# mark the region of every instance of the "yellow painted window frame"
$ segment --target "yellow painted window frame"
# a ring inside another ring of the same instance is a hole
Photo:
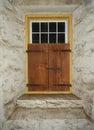
[[[25,30],[26,42],[25,47],[27,51],[28,47],[27,49],[28,46],[30,37],[29,36],[30,32],[29,28],[30,24],[29,25],[30,21],[31,20],[38,21],[42,20],[46,21],[45,20],[49,21],[54,20],[68,20],[68,43],[70,43],[70,49],[72,49],[72,14],[28,14],[26,15],[25,16]],[[30,92],[28,91],[28,87],[26,87],[26,92],[24,93],[29,94],[42,94],[40,93],[45,94],[53,94],[51,93],[58,94],[56,93],[60,94],[58,93],[62,94],[61,93],[65,94],[68,93],[72,93],[72,88],[71,86],[70,91],[66,92]],[[28,54],[26,54],[26,84],[28,84]],[[72,85],[72,54],[70,54],[70,82]]]

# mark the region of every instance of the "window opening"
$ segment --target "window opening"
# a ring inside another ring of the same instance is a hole
[[[46,21],[30,21],[30,41],[31,45],[33,43],[37,43],[41,44],[46,43],[68,43],[68,22],[64,20],[65,21],[48,21],[50,22]]]

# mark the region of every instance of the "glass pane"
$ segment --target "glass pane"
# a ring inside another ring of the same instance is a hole
[[[32,43],[39,43],[39,34],[32,34]]]
[[[39,23],[34,23],[33,21],[32,26],[32,32],[39,32]]]
[[[65,43],[65,34],[58,34],[58,43]]]
[[[59,22],[58,25],[58,32],[65,32],[65,22]]]
[[[44,22],[45,23],[41,23],[41,32],[48,32],[48,23]]]
[[[50,22],[49,25],[49,32],[56,32],[56,23],[54,22]]]
[[[56,34],[49,34],[49,43],[56,43]]]
[[[41,34],[41,43],[48,43],[48,34]]]

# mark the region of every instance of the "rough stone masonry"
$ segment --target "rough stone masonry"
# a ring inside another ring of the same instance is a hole
[[[87,114],[90,118],[94,120],[94,0],[80,0],[77,4],[77,0],[73,0],[69,3],[68,4],[68,0],[66,2],[62,1],[57,2],[53,0],[48,1],[48,2],[44,0],[45,1],[41,4],[40,0],[38,3],[34,1],[30,3],[23,0],[20,1],[20,3],[14,0],[0,0],[0,122],[4,122],[6,116],[7,119],[15,109],[15,106],[17,98],[23,94],[24,94],[25,90],[25,37],[24,22],[24,18],[25,14],[32,13],[72,13],[73,15],[73,37],[72,62],[73,78],[72,76],[73,82],[73,93],[78,96],[82,99],[84,109]]]

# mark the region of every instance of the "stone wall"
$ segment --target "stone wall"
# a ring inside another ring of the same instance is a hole
[[[92,117],[93,120],[94,118],[94,82],[94,1],[92,0],[87,0],[73,12],[73,93],[74,93],[83,99],[83,106],[85,110],[88,115],[88,116]]]
[[[48,5],[42,6],[32,6],[15,5],[12,0],[0,0],[0,89],[2,93],[0,93],[1,98],[0,99],[1,106],[0,107],[0,118],[4,119],[3,112],[4,109],[6,118],[8,118],[15,108],[16,99],[25,92],[25,43],[24,22],[24,18],[25,14],[32,13],[65,13],[72,13],[72,12],[76,6],[65,6],[60,5],[58,6],[46,6]],[[73,65],[73,93],[76,93],[75,94],[83,99],[83,106],[88,115],[94,119],[94,66],[94,43],[93,45],[94,39],[94,4],[93,0],[87,0],[73,12]],[[4,107],[3,105],[4,102]]]
[[[0,4],[2,4],[0,10],[0,89],[2,89],[3,93],[3,97],[2,97],[4,105],[4,109],[6,117],[7,119],[9,116],[15,108],[15,102],[17,98],[18,97],[24,93],[25,89],[25,47],[24,30],[24,25],[23,20],[21,16],[21,9],[19,12],[19,9],[15,7],[11,6],[11,5],[8,1],[4,0],[0,0]],[[1,114],[0,117],[1,119]]]
[[[1,74],[0,83],[0,89],[2,89],[3,95],[2,100],[3,98],[4,109],[6,118],[8,119],[12,112],[14,111],[16,103],[17,98],[25,92],[25,41],[24,22],[24,18],[25,14],[32,13],[61,13],[63,12],[68,13],[66,12],[70,13],[76,8],[79,3],[71,2],[69,7],[68,5],[69,3],[64,0],[64,6],[61,5],[60,1],[58,1],[58,5],[57,5],[55,0],[52,0],[47,3],[46,0],[43,5],[42,7],[42,4],[38,5],[39,4],[34,1],[28,4],[29,0],[26,4],[26,1],[18,1],[18,2],[14,0],[0,0],[0,62],[0,76]]]
[[[76,5],[81,3],[82,1],[83,0],[76,1],[78,0],[19,0],[21,1],[17,0],[7,0],[9,1],[14,5],[22,5],[20,6],[25,5],[25,6],[28,5],[38,5],[36,6],[43,5],[53,5],[51,6],[56,5],[64,5],[62,6],[66,5],[69,5],[76,4]]]
[[[52,10],[52,6],[46,8],[46,11],[44,6],[42,6],[42,10],[40,5],[40,7],[36,6],[37,7],[33,7],[32,5],[28,7],[28,4],[26,7],[24,2],[23,6],[24,5],[23,7],[21,3],[19,7],[19,2],[18,0],[17,5],[13,4],[16,3],[11,0],[0,0],[0,129],[2,129],[1,126],[2,126],[1,124],[4,120],[4,114],[7,119],[9,118],[9,117],[15,109],[16,102],[17,98],[25,92],[25,50],[25,42],[24,23],[24,18],[25,14],[30,13],[39,13],[39,9],[41,13],[45,12],[46,14],[47,10],[49,12],[57,12],[59,8],[58,7],[54,7]],[[62,12],[62,9],[61,6],[59,11]],[[74,6],[68,9],[70,11]],[[38,7],[38,10],[37,8]]]

